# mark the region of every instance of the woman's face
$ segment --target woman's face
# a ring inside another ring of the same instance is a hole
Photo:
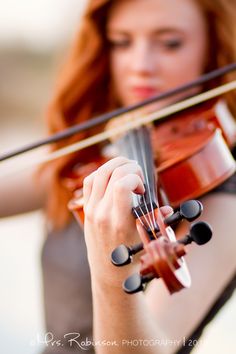
[[[107,27],[107,36],[110,46],[111,76],[115,93],[121,105],[130,105],[185,83],[198,77],[203,71],[206,64],[207,52],[207,29],[204,17],[196,2],[192,0],[120,0],[115,2],[110,11]],[[171,99],[158,103],[159,107],[171,102]]]

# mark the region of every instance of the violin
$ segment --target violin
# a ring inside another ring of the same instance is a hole
[[[207,223],[201,221],[192,225],[190,229],[190,234],[181,240],[176,240],[174,232],[171,226],[183,219],[190,221],[195,220],[201,213],[203,208],[201,203],[195,200],[187,201],[180,206],[180,210],[165,219],[159,207],[157,191],[157,176],[152,151],[150,135],[150,129],[144,126],[134,130],[130,131],[118,141],[121,148],[121,154],[126,156],[131,159],[135,159],[140,165],[144,173],[145,187],[146,192],[143,196],[133,194],[133,206],[132,211],[134,216],[137,220],[137,228],[142,242],[136,245],[129,247],[125,245],[120,245],[112,252],[111,257],[112,263],[117,266],[123,266],[130,263],[134,254],[143,250],[146,252],[140,258],[141,266],[139,274],[134,274],[124,281],[123,287],[126,293],[132,294],[144,289],[144,284],[155,278],[162,278],[170,292],[173,293],[191,285],[191,278],[183,257],[186,253],[184,245],[194,241],[198,244],[204,244],[211,239],[212,231],[210,227]],[[81,210],[80,198],[75,197],[69,204],[69,208],[80,222]]]
[[[214,101],[187,111],[181,114],[176,114],[155,126],[143,126],[133,129],[122,136],[115,142],[121,155],[138,162],[144,173],[146,191],[143,196],[133,194],[133,205],[132,212],[137,221],[137,228],[142,242],[132,246],[120,245],[111,254],[112,263],[117,266],[123,266],[129,264],[136,252],[145,251],[140,258],[141,265],[139,274],[134,274],[124,281],[123,288],[127,293],[132,294],[145,288],[145,284],[155,278],[162,278],[170,293],[176,292],[191,285],[191,278],[183,257],[186,253],[185,246],[193,241],[199,245],[203,245],[211,239],[212,233],[211,227],[205,222],[201,221],[191,224],[189,234],[179,240],[176,239],[172,226],[184,219],[191,222],[198,218],[202,214],[203,206],[198,200],[191,200],[202,195],[224,181],[235,172],[235,162],[227,145],[234,144],[236,128],[231,116],[227,115],[223,118],[219,113],[219,103]],[[72,183],[71,177],[67,181],[76,192],[75,198],[70,201],[69,208],[74,214],[77,220],[83,220],[83,203],[81,193],[82,182],[85,176],[81,174],[81,168],[72,172],[78,175]],[[178,210],[172,215],[164,219],[160,207],[164,204],[169,204]],[[88,174],[105,162],[105,158],[101,157],[98,161],[89,163],[82,171]]]
[[[119,154],[127,157],[138,162],[144,172],[146,191],[144,196],[133,195],[133,205],[132,212],[137,221],[137,227],[141,241],[138,245],[128,246],[123,244],[117,247],[111,254],[111,261],[116,266],[124,266],[130,263],[134,255],[139,252],[143,252],[140,258],[140,271],[126,279],[123,284],[123,288],[126,293],[131,294],[143,290],[148,282],[155,278],[161,278],[171,294],[191,285],[191,277],[184,259],[187,252],[185,246],[194,241],[197,245],[202,245],[208,242],[212,236],[212,231],[210,225],[202,221],[196,222],[190,225],[189,234],[177,241],[172,226],[184,219],[191,222],[198,218],[202,214],[203,207],[201,203],[193,198],[198,198],[223,182],[235,172],[235,163],[229,148],[236,143],[236,126],[232,117],[226,109],[221,101],[211,100],[210,102],[191,108],[183,112],[169,115],[165,121],[158,122],[151,125],[132,129],[118,139],[115,143],[118,147]],[[72,189],[76,190],[76,194],[69,204],[69,208],[80,223],[83,218],[81,189],[84,176],[92,172],[107,160],[101,155],[96,162],[92,161],[86,165],[85,169],[80,166],[77,171],[75,166],[73,173],[77,174],[74,185],[70,177],[67,181]],[[164,218],[159,205],[168,204],[177,209],[172,216]]]

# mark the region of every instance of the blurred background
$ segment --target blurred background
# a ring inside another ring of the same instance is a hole
[[[0,120],[1,124],[0,135],[0,148],[1,152],[31,141],[44,135],[44,111],[50,98],[56,75],[65,55],[79,21],[86,0],[43,0],[39,1],[31,0],[8,0],[7,2],[0,0],[1,7],[0,16]],[[40,342],[45,334],[43,314],[41,272],[40,265],[41,249],[44,241],[43,222],[43,216],[40,211],[0,220],[0,280],[1,284],[0,293],[0,334],[1,352],[8,354],[38,354],[42,349]],[[209,325],[206,330],[199,346],[193,353],[200,354],[235,353],[234,342],[236,315],[236,294],[221,311],[213,324]]]

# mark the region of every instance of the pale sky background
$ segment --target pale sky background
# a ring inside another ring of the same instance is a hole
[[[79,22],[79,18],[86,2],[86,0],[7,0],[0,0],[0,44],[9,45],[17,42],[26,46],[31,46],[39,50],[47,49],[63,41],[71,35]]]

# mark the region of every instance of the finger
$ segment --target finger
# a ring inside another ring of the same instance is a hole
[[[145,188],[144,187],[143,182],[140,176],[136,174],[128,174],[116,181],[113,185],[113,207],[117,214],[121,216],[126,216],[127,214],[131,214],[132,202],[132,192],[139,194],[143,194],[145,192]]]
[[[156,220],[159,220],[161,217],[161,219],[171,215],[172,213],[173,215],[173,208],[167,205],[165,206],[163,206],[154,210],[154,212]]]
[[[95,171],[92,173],[84,179],[83,184],[83,196],[84,206],[85,208],[87,204],[91,194],[92,190],[93,183],[96,173],[96,171]]]
[[[97,169],[93,181],[92,185],[92,189],[90,193],[90,202],[95,205],[99,202],[104,195],[108,184],[112,174],[115,169],[131,161],[124,157],[117,157],[109,161]]]
[[[168,205],[164,206],[163,205],[160,209],[161,212],[164,218],[165,217],[172,215],[173,213],[174,212],[172,207]]]
[[[131,161],[127,163],[116,168],[113,172],[108,183],[104,196],[104,197],[108,202],[108,200],[112,201],[114,185],[116,182],[120,180],[127,175],[134,174],[138,175],[141,179],[143,183],[144,182],[144,178],[143,173],[141,168],[136,161],[129,160]],[[140,189],[142,190],[137,192],[138,193],[143,193],[144,189],[144,187]]]

